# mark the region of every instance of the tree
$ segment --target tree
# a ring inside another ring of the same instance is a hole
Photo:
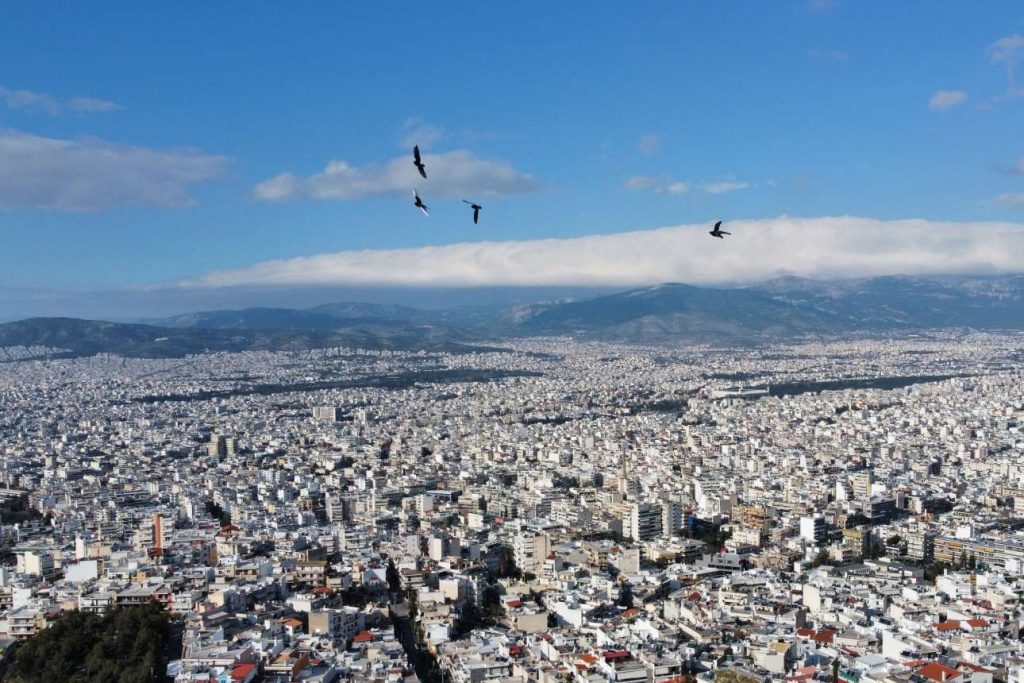
[[[212,500],[208,500],[205,506],[206,510],[210,515],[219,520],[219,521],[223,527],[231,523],[231,517],[230,513],[226,512],[222,507]]]
[[[627,609],[633,608],[634,604],[634,598],[631,584],[628,582],[623,583],[620,589],[619,597],[616,604]]]
[[[499,588],[495,586],[488,586],[484,591],[482,598],[483,607],[484,607],[485,618],[496,621],[504,615],[504,611],[501,604]]]
[[[824,548],[821,549],[812,562],[812,566],[817,567],[821,566],[828,563],[829,557],[827,552]]]
[[[169,617],[162,604],[155,603],[127,608],[119,608],[101,615],[81,612],[72,612],[62,615],[47,629],[19,644],[14,653],[12,666],[3,680],[13,683],[45,683],[53,681],[81,681],[91,683],[113,681],[146,683],[163,679],[168,657]]]
[[[397,594],[401,589],[401,576],[393,560],[389,558],[386,573],[386,580],[391,591]]]

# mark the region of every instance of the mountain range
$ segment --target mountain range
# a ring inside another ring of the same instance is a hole
[[[744,344],[868,334],[878,335],[957,327],[993,330],[1024,330],[1024,276],[974,277],[945,276],[923,277],[892,276],[852,280],[812,280],[788,276],[745,287],[717,288],[667,284],[589,298],[540,302],[514,306],[469,307],[429,310],[387,304],[335,303],[304,309],[276,308],[206,311],[135,323],[116,323],[63,318],[33,318],[0,325],[0,347],[45,347],[62,350],[63,355],[76,356],[107,352],[140,357],[175,357],[204,351],[289,350],[342,346],[403,349],[472,350],[508,337],[567,335],[585,338],[659,343],[672,342]]]

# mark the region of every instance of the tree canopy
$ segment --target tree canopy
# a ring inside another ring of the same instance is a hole
[[[167,647],[169,632],[169,617],[162,605],[154,604],[116,609],[104,614],[95,614],[77,611],[62,615],[48,628],[17,645],[12,664],[1,680],[5,683],[50,683],[56,681],[91,683],[146,683],[163,680],[167,665]]]

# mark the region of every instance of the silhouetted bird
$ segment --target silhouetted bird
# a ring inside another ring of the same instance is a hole
[[[718,221],[715,225],[713,230],[709,232],[710,235],[723,239],[724,239],[723,235],[731,235],[731,233],[720,230],[720,226],[723,221]]]
[[[474,224],[478,224],[479,213],[482,208],[482,206],[466,200],[463,200],[465,203],[470,204],[473,211],[473,220]]]
[[[414,189],[414,205],[422,210],[425,215],[429,217],[429,212],[428,207],[424,204],[417,191]]]
[[[425,171],[425,166],[421,159],[420,151],[419,150],[418,145],[414,145],[414,164],[417,168],[421,176],[425,179],[428,177]]]

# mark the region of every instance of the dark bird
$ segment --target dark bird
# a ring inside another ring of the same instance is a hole
[[[414,189],[414,205],[419,208],[425,215],[429,217],[429,212],[428,207],[424,204],[417,191]]]
[[[474,224],[478,224],[479,213],[482,208],[483,207],[467,200],[463,200],[465,203],[470,204],[473,211],[473,220]]]
[[[414,154],[414,164],[417,168],[421,176],[425,179],[428,177],[425,171],[425,166],[421,159],[420,151],[419,150],[418,145],[415,145],[413,150]]]
[[[731,235],[731,233],[724,231],[720,230],[720,226],[723,221],[718,221],[715,225],[713,230],[708,233],[714,237],[717,237],[721,239],[724,239],[723,235]]]

